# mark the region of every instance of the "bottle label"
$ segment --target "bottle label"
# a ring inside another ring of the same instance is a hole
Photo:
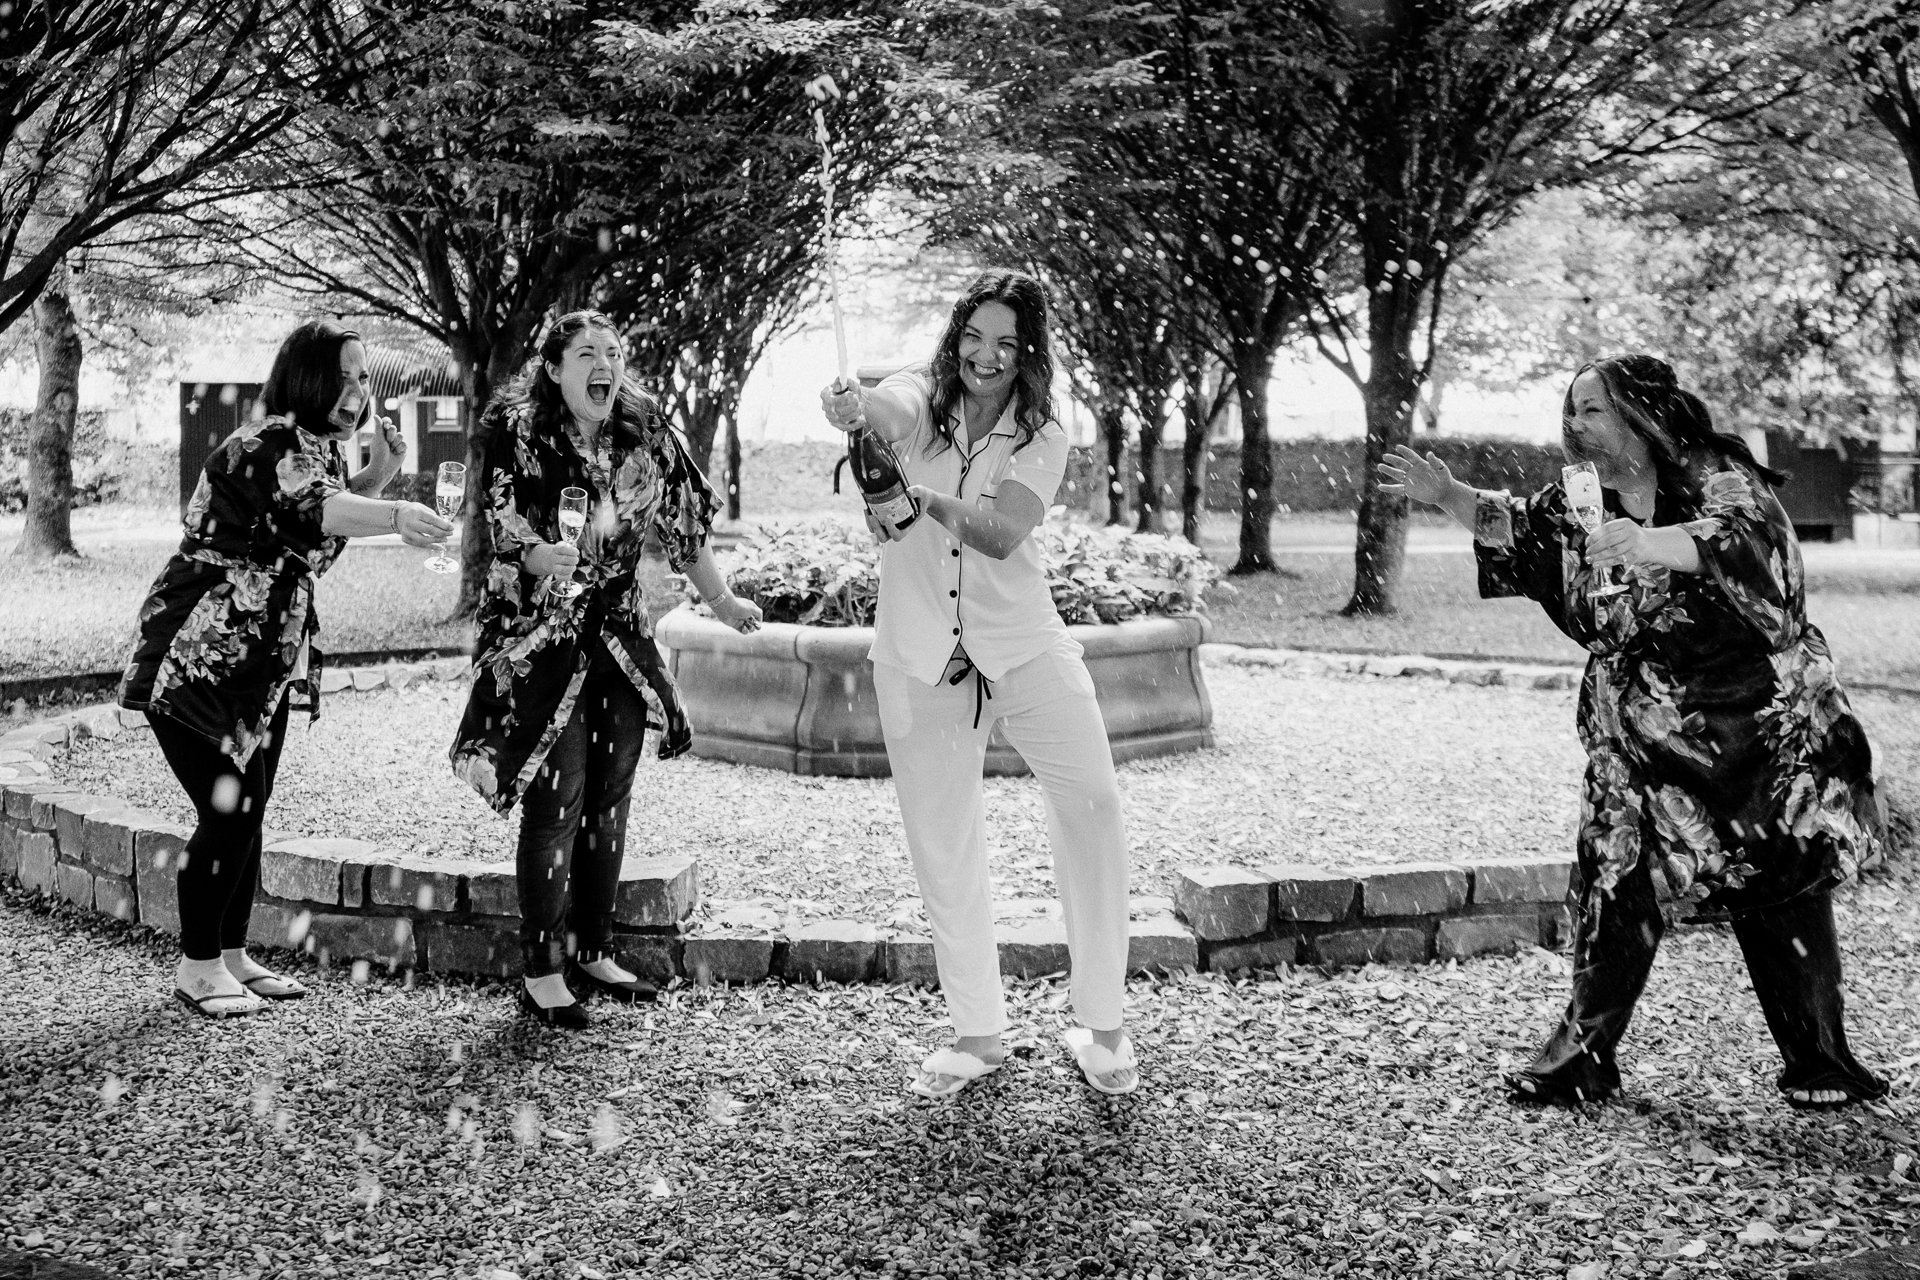
[[[914,501],[909,495],[902,493],[891,498],[872,502],[869,505],[877,517],[897,529],[904,529],[917,515]]]

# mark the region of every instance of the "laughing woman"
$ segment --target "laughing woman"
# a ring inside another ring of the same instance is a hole
[[[1802,562],[1791,524],[1772,489],[1784,478],[1756,461],[1740,437],[1715,432],[1706,407],[1661,360],[1639,355],[1598,361],[1576,374],[1563,406],[1564,449],[1597,469],[1606,518],[1590,535],[1571,517],[1561,484],[1520,499],[1454,481],[1442,462],[1405,448],[1381,467],[1386,489],[1441,507],[1474,531],[1482,596],[1530,596],[1562,631],[1589,651],[1578,707],[1578,731],[1588,756],[1577,848],[1580,893],[1571,1005],[1533,1064],[1507,1081],[1520,1099],[1557,1103],[1603,1099],[1621,1087],[1615,1052],[1646,981],[1664,925],[1655,876],[1677,897],[1727,911],[1765,1018],[1785,1063],[1776,1085],[1794,1108],[1828,1108],[1880,1097],[1888,1086],[1853,1059],[1843,1027],[1841,964],[1830,893],[1880,850],[1880,821],[1866,736],[1838,683],[1825,639],[1806,619]],[[1619,566],[1626,570],[1626,591],[1605,580]]]
[[[555,320],[529,370],[489,405],[482,419],[485,454],[481,513],[491,531],[494,560],[479,613],[473,688],[451,755],[454,769],[500,814],[522,804],[517,861],[524,971],[521,1007],[540,1022],[571,1029],[589,1025],[574,985],[625,1000],[645,997],[653,988],[616,961],[610,936],[631,788],[646,729],[662,730],[661,758],[679,755],[691,736],[653,635],[638,573],[644,540],[656,535],[675,570],[687,573],[720,620],[743,632],[757,627],[760,610],[728,593],[706,543],[718,501],[680,439],[625,371],[623,343],[608,316],[581,310]],[[560,522],[563,489],[582,489],[590,506],[580,551],[565,537]]]
[[[256,1012],[268,1001],[299,998],[306,988],[259,965],[244,950],[259,868],[262,826],[287,728],[290,690],[301,687],[318,715],[315,586],[352,537],[397,533],[411,546],[433,546],[453,527],[421,504],[374,498],[398,469],[406,447],[396,427],[381,420],[371,464],[349,477],[340,446],[368,420],[372,407],[367,351],[357,335],[328,321],[303,323],[282,343],[260,396],[264,417],[234,430],[210,456],[184,514],[184,539],[153,585],[139,613],[140,636],[121,684],[120,705],[145,712],[161,751],[197,810],[197,823],[176,873],[182,949],[175,996],[199,1014],[221,1018]]]
[[[1036,280],[1013,271],[989,271],[975,279],[955,306],[930,365],[895,373],[871,391],[837,383],[821,396],[829,421],[844,431],[862,421],[892,444],[925,516],[883,546],[872,662],[882,730],[957,1041],[926,1059],[911,1088],[924,1096],[947,1097],[1005,1061],[1000,1038],[1007,1025],[995,943],[985,834],[982,772],[989,735],[997,723],[1042,786],[1072,965],[1072,999],[1080,1025],[1065,1037],[1087,1082],[1102,1093],[1129,1093],[1140,1078],[1122,1021],[1128,938],[1128,858],[1122,806],[1104,723],[1082,652],[1054,609],[1033,535],[1064,476],[1068,438],[1053,416],[1045,296]]]

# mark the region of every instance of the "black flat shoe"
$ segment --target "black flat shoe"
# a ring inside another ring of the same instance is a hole
[[[1618,1092],[1617,1088],[1597,1087],[1590,1089],[1572,1085],[1564,1081],[1538,1075],[1530,1071],[1519,1071],[1505,1075],[1502,1081],[1508,1092],[1509,1101],[1527,1104],[1572,1107],[1587,1103],[1606,1102]]]
[[[539,1005],[522,984],[518,992],[518,1003],[522,1013],[545,1025],[559,1029],[580,1030],[588,1028],[592,1023],[585,1007],[577,998],[573,1003],[548,1008]]]
[[[659,988],[652,982],[638,978],[630,982],[610,982],[597,977],[582,967],[576,966],[570,976],[570,985],[596,993],[618,1002],[627,1004],[656,1001]]]

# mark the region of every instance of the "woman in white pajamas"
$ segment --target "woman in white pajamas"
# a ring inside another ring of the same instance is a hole
[[[1078,1026],[1065,1036],[1088,1083],[1104,1093],[1130,1093],[1139,1083],[1132,1050],[1122,1026],[1128,935],[1128,858],[1121,802],[1102,716],[1078,645],[1053,607],[1033,537],[1062,480],[1068,452],[1066,432],[1053,420],[1045,296],[1034,278],[997,269],[978,276],[957,303],[930,363],[893,374],[871,390],[840,380],[821,394],[828,420],[844,431],[861,421],[892,444],[923,514],[904,533],[886,527],[872,663],[881,719],[906,834],[957,1039],[925,1060],[911,1087],[924,1096],[947,1097],[1004,1062],[1001,1035],[1008,1025],[998,969],[984,824],[982,773],[989,735],[996,722],[1042,785],[1072,964],[1071,987]]]

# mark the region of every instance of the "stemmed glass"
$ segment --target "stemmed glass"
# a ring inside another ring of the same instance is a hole
[[[1592,462],[1580,462],[1563,467],[1563,483],[1569,511],[1575,521],[1590,535],[1598,531],[1605,521],[1602,491],[1596,467]],[[1601,573],[1600,578],[1589,590],[1592,596],[1612,596],[1628,590],[1627,584],[1618,580],[1615,570],[1611,567]]]
[[[561,535],[571,544],[578,548],[587,522],[588,494],[581,488],[570,486],[561,490],[558,522]],[[557,598],[570,599],[580,594],[584,587],[571,576],[567,579],[552,583],[551,590]]]
[[[435,497],[437,513],[446,519],[451,520],[457,516],[464,498],[466,468],[462,463],[446,462],[439,465],[436,477]],[[458,571],[461,563],[449,555],[450,538],[439,543],[435,556],[424,562],[427,569],[436,573],[446,574]]]

